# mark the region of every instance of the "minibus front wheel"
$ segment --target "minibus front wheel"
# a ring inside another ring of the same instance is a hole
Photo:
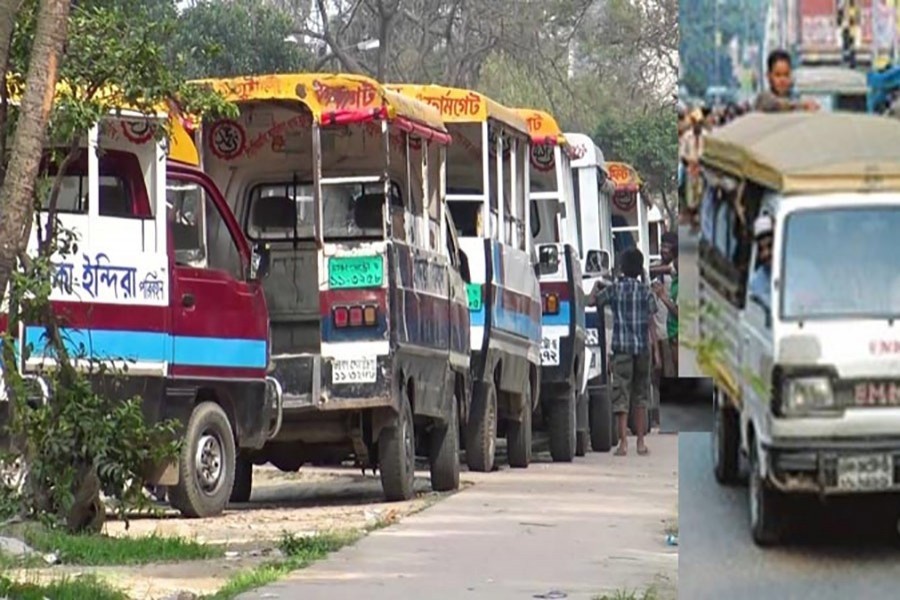
[[[219,515],[224,509],[232,491],[235,474],[236,447],[231,424],[224,410],[216,402],[204,401],[195,406],[187,425],[179,458],[179,484],[168,489],[171,505],[187,517],[207,517]]]

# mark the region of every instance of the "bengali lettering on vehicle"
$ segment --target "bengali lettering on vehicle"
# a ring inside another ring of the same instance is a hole
[[[51,300],[144,305],[168,306],[168,271],[165,257],[118,257],[102,252],[84,252],[77,256],[67,257],[63,261],[54,261],[51,278]]]
[[[430,96],[423,94],[416,95],[418,100],[429,104],[438,110],[444,116],[460,117],[469,116],[477,116],[481,111],[482,98],[476,93],[470,92],[467,96],[463,97],[441,96]]]

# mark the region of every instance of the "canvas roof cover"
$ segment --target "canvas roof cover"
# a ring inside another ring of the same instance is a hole
[[[856,113],[827,112],[799,113],[752,113],[721,128],[708,137],[701,161],[706,165],[755,182],[786,194],[798,193],[900,190],[900,122],[883,117]]]

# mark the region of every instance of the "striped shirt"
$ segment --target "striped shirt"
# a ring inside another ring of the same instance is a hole
[[[610,350],[615,354],[637,355],[649,352],[649,329],[652,317],[658,310],[656,299],[649,286],[633,278],[622,277],[613,284],[605,288],[595,296],[595,305],[600,309],[605,305],[610,305],[613,315],[613,332]]]

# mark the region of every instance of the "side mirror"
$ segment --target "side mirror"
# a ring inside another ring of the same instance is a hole
[[[609,273],[610,267],[610,255],[608,251],[604,250],[589,250],[586,257],[585,271],[584,272],[585,276],[592,276],[601,275]]]
[[[557,246],[551,244],[549,245],[543,245],[538,248],[538,262],[537,266],[539,274],[550,274],[558,272],[559,266],[559,250]]]
[[[250,275],[249,279],[255,281],[260,281],[264,279],[268,276],[270,267],[270,248],[268,244],[263,242],[259,242],[253,246],[250,268]]]
[[[469,266],[469,262],[467,256],[464,251],[460,250],[458,252],[460,274],[465,283],[471,283],[471,275]]]

